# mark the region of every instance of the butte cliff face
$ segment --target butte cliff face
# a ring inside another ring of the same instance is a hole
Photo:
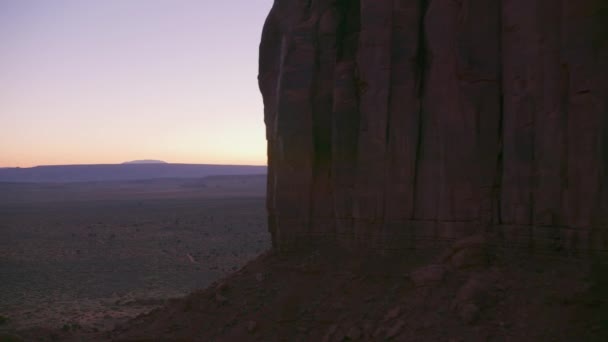
[[[597,250],[608,249],[608,32],[608,1],[598,0],[276,0],[265,24],[260,50],[259,84],[264,98],[269,164],[268,193],[269,224],[275,250],[286,251],[304,245],[326,243],[348,247],[382,250],[415,248],[483,231],[496,232],[506,244],[524,245],[538,249]]]

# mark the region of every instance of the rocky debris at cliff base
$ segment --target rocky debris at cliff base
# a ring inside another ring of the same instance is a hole
[[[434,285],[440,283],[444,278],[446,270],[443,265],[427,265],[419,268],[410,273],[409,277],[415,285],[419,287],[426,286]]]
[[[322,340],[324,342],[328,342],[332,339],[338,328],[338,326],[334,324],[332,325],[331,325],[324,336]]]
[[[487,266],[491,261],[490,244],[493,237],[482,234],[475,234],[458,240],[440,256],[440,262],[454,269],[462,269]]]
[[[465,303],[463,306],[459,307],[458,313],[463,322],[468,324],[472,323],[478,318],[479,312],[480,310],[478,306],[473,303]]]
[[[354,256],[341,257],[330,254],[314,256],[318,265],[316,273],[302,272],[298,265],[306,264],[310,256],[263,256],[223,281],[230,290],[231,305],[218,307],[207,315],[204,292],[217,292],[217,286],[192,295],[187,299],[198,303],[194,307],[200,309],[174,317],[170,315],[171,308],[167,307],[157,313],[137,319],[121,329],[115,330],[111,336],[117,340],[155,336],[165,336],[178,339],[196,335],[198,340],[248,341],[252,338],[262,340],[299,339],[309,341],[335,341],[352,340],[369,341],[381,339],[402,340],[439,341],[453,339],[465,341],[491,338],[524,341],[550,340],[567,341],[580,337],[585,341],[600,336],[601,330],[591,331],[591,327],[598,326],[599,316],[582,302],[571,299],[568,305],[554,305],[555,298],[577,298],[587,281],[585,277],[591,272],[576,261],[567,261],[528,256],[524,268],[514,260],[521,260],[522,256],[506,257],[482,267],[449,270],[441,264],[426,263],[434,259],[427,256],[412,254],[406,258],[399,257],[376,264],[373,260],[359,260]],[[188,326],[175,331],[168,328],[174,320],[203,322],[203,317],[206,321],[198,326]],[[211,327],[223,326],[233,318],[237,311],[242,325],[228,325],[220,331]],[[255,275],[261,273],[268,275],[263,282],[258,281]],[[418,283],[413,281],[412,274],[422,274]],[[547,273],[537,273],[538,268],[555,270]],[[554,298],[549,306],[546,298]],[[261,292],[267,293],[264,297],[257,296]],[[433,284],[424,287],[416,284]],[[409,279],[402,274],[410,274]],[[476,243],[468,246],[480,246]]]
[[[490,270],[488,271],[475,273],[470,275],[468,279],[458,290],[451,307],[458,309],[468,304],[474,304],[479,307],[487,307],[495,304],[504,294],[504,288],[499,284],[505,282],[505,280],[501,278],[500,272],[496,270]]]
[[[216,293],[215,296],[215,301],[219,304],[224,304],[228,302],[228,300],[225,296],[220,293]]]
[[[399,306],[396,307],[388,311],[384,317],[383,321],[389,321],[398,317],[401,312],[401,307]]]
[[[385,337],[388,339],[390,339],[396,337],[399,333],[405,324],[405,321],[401,320],[398,321],[386,331],[386,333]]]
[[[359,339],[360,338],[362,333],[361,332],[356,326],[351,326],[347,331],[345,335],[345,337],[349,339],[354,341]]]
[[[370,341],[387,339],[397,341],[447,341],[451,338],[462,341],[495,340],[538,341],[608,340],[608,330],[602,328],[608,312],[605,306],[608,291],[599,268],[591,268],[583,261],[546,258],[529,255],[503,255],[487,266],[470,269],[445,269],[441,277],[431,276],[433,286],[418,286],[404,274],[440,269],[432,256],[412,253],[404,257],[379,258],[326,252],[317,256],[318,273],[301,272],[299,265],[310,259],[308,255],[279,256],[270,254],[263,255],[215,285],[180,299],[170,301],[162,308],[141,316],[108,333],[96,333],[87,331],[51,332],[61,341],[116,341],[139,340],[236,341],[258,340],[262,341],[293,340],[334,342],[347,340]],[[229,297],[229,304],[216,304],[216,294]],[[23,332],[23,340],[36,340],[34,333]],[[265,274],[264,282],[257,281],[256,274]],[[538,269],[548,270],[539,274]]]
[[[250,333],[254,333],[257,329],[257,325],[256,321],[252,321],[254,320],[247,322],[247,331]]]

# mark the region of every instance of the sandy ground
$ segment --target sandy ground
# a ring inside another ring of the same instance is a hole
[[[7,320],[0,325],[0,331],[38,327],[55,329],[66,326],[102,330],[110,329],[119,323],[163,305],[168,299],[185,295],[195,289],[205,287],[215,280],[236,269],[269,247],[264,206],[265,176],[235,176],[231,177],[214,177],[198,180],[165,180],[99,183],[43,184],[22,184],[0,183],[0,315]]]

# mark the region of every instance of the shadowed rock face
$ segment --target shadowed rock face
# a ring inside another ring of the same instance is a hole
[[[260,52],[259,84],[264,99],[269,161],[268,196],[269,223],[275,249],[282,251],[323,242],[348,247],[380,250],[416,248],[484,231],[496,231],[506,244],[524,245],[545,250],[600,250],[608,248],[608,70],[608,6],[603,0],[276,0],[264,26]]]

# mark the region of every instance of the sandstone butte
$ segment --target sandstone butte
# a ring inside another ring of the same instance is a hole
[[[157,340],[222,341],[608,341],[608,155],[608,1],[590,0],[275,0],[264,26],[260,47],[259,84],[263,98],[268,148],[267,211],[273,249],[216,284],[127,323],[106,335],[113,341]]]
[[[602,252],[608,249],[608,2],[599,0],[328,0],[296,1],[276,0],[265,23],[260,49],[259,84],[264,100],[269,163],[268,196],[269,227],[275,250],[284,251],[323,244],[357,250],[387,251],[430,247],[480,232],[492,232],[500,245],[543,251]]]

